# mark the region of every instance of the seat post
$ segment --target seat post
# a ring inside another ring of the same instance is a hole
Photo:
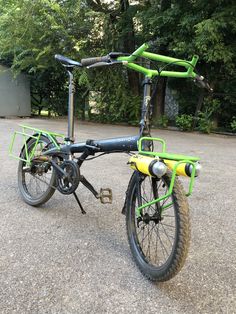
[[[67,71],[69,75],[69,87],[68,106],[68,132],[66,140],[70,142],[74,142],[74,87],[73,74],[71,69],[67,69]]]

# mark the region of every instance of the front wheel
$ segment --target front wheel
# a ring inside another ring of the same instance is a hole
[[[160,179],[150,177],[142,174],[136,171],[131,178],[127,192],[126,207],[126,223],[128,239],[133,257],[137,265],[143,274],[149,279],[153,281],[167,281],[176,275],[182,267],[185,261],[188,251],[190,240],[190,228],[189,209],[186,197],[183,188],[176,177],[173,192],[171,196],[155,204],[146,207],[141,210],[141,217],[137,214],[136,209],[142,205],[166,194],[170,185],[171,177],[171,173],[168,173]]]
[[[55,191],[56,179],[56,175],[55,171],[52,167],[49,162],[41,162],[39,161],[35,162],[31,162],[30,166],[27,165],[25,161],[20,161],[18,168],[18,185],[20,193],[24,201],[28,204],[33,206],[37,206],[41,205],[46,202],[51,198]],[[39,139],[38,143],[36,143],[36,139],[32,138],[27,142],[28,154],[35,148],[35,154],[40,155],[41,152],[48,148],[51,148],[52,145],[47,137],[41,135]],[[21,158],[25,159],[26,157],[25,147],[23,147],[21,154]]]

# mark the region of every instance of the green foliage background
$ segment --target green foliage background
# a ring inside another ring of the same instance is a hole
[[[214,105],[215,100],[220,103],[214,116],[218,121],[220,127],[229,128],[236,113],[235,82],[235,63],[236,39],[235,1],[225,0],[212,0],[207,2],[203,0],[117,0],[113,1],[93,0],[0,0],[0,59],[3,64],[10,65],[16,74],[21,71],[27,72],[32,80],[32,106],[40,112],[42,108],[56,112],[60,115],[66,114],[67,110],[66,100],[67,78],[65,71],[54,59],[54,54],[59,53],[78,60],[84,57],[104,55],[111,51],[119,51],[132,52],[135,48],[143,43],[151,40],[158,43],[153,51],[191,60],[192,54],[198,54],[200,58],[198,69],[201,74],[207,77],[214,87],[215,92],[210,100],[204,101],[207,96],[190,82],[179,80],[172,80],[167,83],[177,94],[181,114],[194,114],[201,95],[203,102],[201,108],[202,112],[209,110],[209,103]],[[77,86],[76,105],[77,111],[81,118],[85,118],[85,111],[88,107],[88,99],[89,91],[97,91],[97,109],[100,115],[94,115],[89,111],[89,118],[107,122],[118,122],[122,121],[133,123],[138,122],[141,93],[141,85],[142,77],[120,68],[84,71],[76,73]],[[156,99],[153,106],[162,106],[160,100]]]

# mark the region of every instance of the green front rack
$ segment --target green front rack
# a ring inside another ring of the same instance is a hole
[[[166,152],[166,144],[164,140],[159,138],[147,137],[141,137],[138,143],[138,148],[139,154],[148,156],[153,157],[158,157],[161,159],[167,159],[177,161],[172,171],[172,175],[170,185],[167,193],[163,196],[146,203],[141,206],[136,208],[136,216],[140,218],[142,209],[164,200],[170,197],[172,193],[177,173],[177,169],[180,164],[184,164],[186,163],[191,164],[193,168],[190,179],[188,191],[186,194],[187,197],[191,195],[193,188],[195,179],[196,169],[196,162],[199,161],[199,157],[188,156],[184,155],[172,154]],[[151,142],[156,141],[162,144],[162,148],[160,152],[146,151],[142,149],[143,145],[143,141],[149,141]],[[160,208],[162,214],[163,210],[171,206],[173,204],[172,202]]]

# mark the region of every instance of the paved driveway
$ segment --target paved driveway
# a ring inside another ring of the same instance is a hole
[[[127,242],[124,216],[120,214],[124,199],[124,195],[131,171],[127,165],[127,155],[115,154],[89,162],[83,172],[97,188],[104,187],[112,187],[114,198],[113,205],[103,205],[92,197],[89,192],[79,186],[79,195],[88,215],[81,214],[73,196],[64,196],[56,192],[48,203],[37,209],[26,205],[19,196],[16,182],[17,162],[7,156],[8,143],[13,130],[17,129],[17,124],[23,122],[37,127],[59,132],[66,132],[66,120],[0,119],[0,159],[1,163],[0,190],[0,210],[1,215],[0,234],[0,313],[236,313],[236,137],[205,135],[159,130],[153,131],[153,135],[166,139],[170,152],[193,154],[201,156],[203,167],[202,175],[197,181],[194,193],[190,199],[192,228],[192,241],[189,255],[183,270],[171,281],[159,284],[154,284],[145,279],[133,263]],[[83,123],[76,126],[76,136],[81,139],[90,138],[100,138],[136,134],[136,128],[128,127]]]

